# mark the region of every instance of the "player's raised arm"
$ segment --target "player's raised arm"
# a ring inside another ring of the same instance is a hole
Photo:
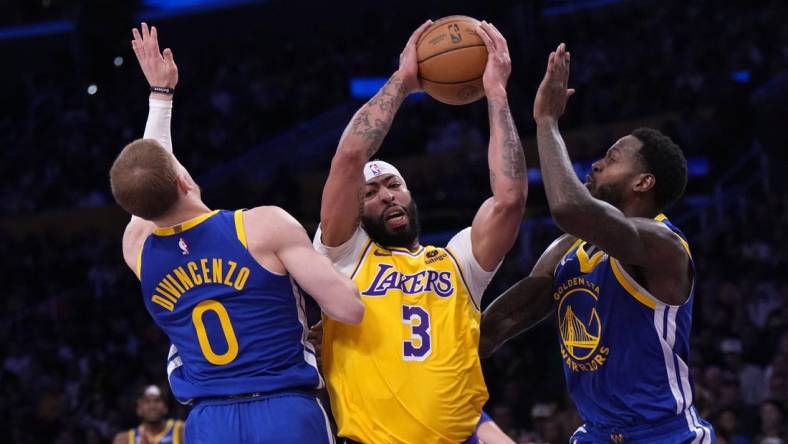
[[[522,144],[509,107],[506,89],[507,82],[511,71],[511,64],[508,47],[505,39],[493,25],[483,22],[475,29],[487,46],[488,59],[483,78],[485,93],[488,103],[490,127],[490,137],[488,153],[488,161],[493,197],[484,202],[474,218],[471,232],[474,256],[481,266],[488,271],[493,270],[511,248],[516,239],[525,208],[527,193],[527,179],[525,173],[525,161]]]
[[[337,321],[354,324],[361,322],[364,314],[364,305],[360,298],[357,286],[352,281],[335,270],[330,261],[315,250],[304,229],[297,220],[279,207],[256,207],[244,213],[244,224],[247,228],[248,247],[256,259],[273,252],[284,268],[302,288],[314,298],[324,313]],[[264,227],[259,230],[254,227]]]
[[[642,217],[628,217],[623,211],[604,201],[593,197],[589,191],[577,178],[558,127],[558,120],[563,113],[568,99],[575,91],[568,88],[570,54],[563,43],[549,56],[545,77],[539,87],[535,100],[533,112],[537,127],[537,140],[542,173],[548,202],[553,219],[564,231],[595,245],[625,264],[652,268],[667,275],[686,274],[688,258],[679,238],[669,228],[651,219]],[[632,191],[645,191],[654,186],[655,176],[650,173],[643,173],[632,178]],[[623,155],[617,143],[608,153],[608,162],[616,162],[616,156]],[[638,207],[623,210],[639,211]]]
[[[158,37],[158,31],[156,27],[149,28],[147,24],[143,22],[139,29],[133,28],[131,45],[137,59],[149,86],[166,92],[151,92],[149,100],[149,113],[143,138],[156,140],[169,152],[173,152],[171,133],[172,93],[178,82],[178,71],[172,51],[168,48],[161,52],[159,48]],[[125,261],[133,271],[137,274],[136,263],[138,254],[146,237],[153,231],[154,224],[133,215],[123,234],[123,253]]]
[[[545,251],[535,265],[529,276],[521,280],[505,291],[488,306],[483,313],[481,321],[479,353],[481,357],[489,357],[493,352],[507,341],[534,326],[547,317],[552,312],[553,304],[551,293],[554,275],[554,271],[564,254],[569,250],[576,238],[569,235],[563,235],[553,242]]]
[[[323,191],[321,209],[321,218],[322,244],[331,247],[341,245],[351,237],[359,223],[364,164],[375,155],[388,132],[396,113],[406,96],[420,88],[416,50],[416,44],[420,34],[432,23],[429,19],[412,34],[400,56],[400,63],[399,67],[377,94],[357,111],[343,133],[336,152],[332,160],[329,174]]]

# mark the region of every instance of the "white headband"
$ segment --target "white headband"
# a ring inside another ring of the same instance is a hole
[[[404,179],[396,167],[384,161],[379,160],[375,160],[366,163],[363,170],[365,183],[373,179],[385,175],[390,174],[396,176],[404,182]]]
[[[155,385],[151,385],[147,387],[146,388],[144,392],[144,396],[157,396],[161,397],[162,393],[160,389]]]

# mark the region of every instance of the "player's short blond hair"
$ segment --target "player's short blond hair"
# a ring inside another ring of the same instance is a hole
[[[170,210],[178,199],[177,174],[174,157],[157,142],[151,139],[139,139],[127,144],[115,160],[110,170],[110,181],[112,193],[115,200],[124,210],[143,219],[152,220],[162,216]]]

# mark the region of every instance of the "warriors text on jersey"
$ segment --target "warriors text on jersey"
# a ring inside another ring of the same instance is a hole
[[[179,401],[188,402],[194,399],[258,393],[271,393],[285,390],[318,388],[322,383],[317,370],[313,347],[307,342],[303,298],[290,276],[272,273],[260,265],[248,251],[241,209],[235,212],[215,210],[174,227],[156,230],[145,242],[137,265],[146,307],[172,343],[167,365],[169,380],[174,394]]]
[[[329,248],[321,244],[319,229],[315,239],[316,248],[331,259],[340,271],[351,277],[358,286],[366,308],[364,319],[360,325],[348,325],[325,319],[323,338],[323,366],[340,435],[362,442],[389,443],[457,443],[468,439],[474,431],[487,396],[478,355],[480,313],[478,307],[478,299],[494,273],[482,271],[470,252],[470,228],[451,240],[448,248],[420,247],[415,251],[397,248],[384,248],[370,240],[360,227],[351,240],[339,247]]]
[[[557,303],[557,320],[562,360],[568,389],[581,415],[590,426],[626,428],[646,424],[655,424],[678,416],[686,418],[686,426],[697,432],[698,438],[710,434],[700,422],[693,406],[694,390],[687,364],[689,352],[693,297],[692,290],[684,305],[668,305],[655,298],[632,277],[616,259],[578,239],[556,268],[553,297]],[[678,235],[688,254],[689,249],[682,233],[661,214],[657,219]]]

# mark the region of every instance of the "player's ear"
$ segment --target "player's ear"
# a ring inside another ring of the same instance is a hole
[[[187,172],[183,169],[177,176],[176,180],[179,191],[185,194],[195,190],[195,183],[191,179]]]
[[[636,180],[634,186],[634,191],[642,192],[646,192],[654,187],[656,181],[655,176],[651,173],[642,173],[636,176]]]

